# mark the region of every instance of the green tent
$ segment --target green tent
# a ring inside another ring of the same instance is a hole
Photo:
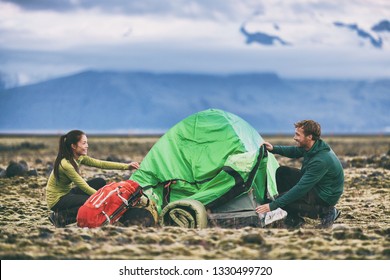
[[[275,179],[275,171],[279,165],[273,155],[267,152],[262,144],[264,140],[254,128],[241,118],[231,113],[216,109],[210,109],[193,114],[179,122],[158,140],[142,161],[139,169],[133,173],[130,179],[136,181],[144,188],[145,192],[155,203],[159,214],[163,211],[164,207],[177,201],[186,200],[195,200],[201,203],[210,215],[218,213],[229,213],[229,217],[235,216],[242,217],[250,215],[258,217],[254,211],[256,205],[277,195]]]

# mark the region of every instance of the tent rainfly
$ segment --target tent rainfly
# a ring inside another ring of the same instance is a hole
[[[260,226],[260,220],[255,211],[255,207],[264,201],[271,200],[278,195],[275,180],[275,172],[279,165],[274,156],[266,151],[263,138],[252,126],[239,117],[231,113],[217,109],[209,109],[194,114],[177,123],[157,141],[142,161],[139,169],[132,174],[130,179],[136,181],[143,187],[144,191],[155,204],[160,217],[160,224],[165,225],[173,224],[190,227],[203,227],[208,224],[229,227],[235,227],[251,225]],[[188,206],[189,201],[197,201],[190,211],[192,215],[206,215],[207,222],[197,222],[198,217],[186,219],[180,217],[182,209],[170,212],[174,208],[180,207],[181,203]]]

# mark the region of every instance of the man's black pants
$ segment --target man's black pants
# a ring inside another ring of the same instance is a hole
[[[320,217],[324,214],[329,212],[329,210],[333,207],[321,199],[317,194],[313,187],[306,195],[282,208],[290,214],[288,215],[298,215],[304,217],[308,217],[314,219]],[[302,175],[299,169],[285,166],[280,166],[276,172],[276,180],[278,192],[280,196],[281,196],[287,192],[298,183],[302,176]]]

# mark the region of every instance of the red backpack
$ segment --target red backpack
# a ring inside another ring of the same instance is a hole
[[[91,195],[85,203],[79,208],[77,216],[77,225],[80,227],[84,227],[93,228],[115,223],[126,211],[128,208],[137,204],[143,194],[142,187],[137,182],[130,180],[125,180],[127,181],[114,182],[107,185],[98,190],[95,194]]]

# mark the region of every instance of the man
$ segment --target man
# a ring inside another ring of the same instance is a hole
[[[274,146],[267,142],[265,144],[268,151],[290,158],[303,158],[302,166],[300,170],[299,169],[282,166],[276,171],[276,179],[278,191],[280,196],[268,204],[263,204],[256,208],[257,213],[265,213],[276,209],[280,207],[288,212],[285,223],[288,228],[296,228],[301,226],[304,222],[303,217],[308,217],[314,219],[321,218],[320,228],[327,228],[332,226],[334,221],[338,218],[340,212],[334,207],[338,201],[343,192],[344,178],[344,174],[342,166],[339,160],[327,143],[320,139],[321,133],[321,128],[319,124],[312,120],[304,120],[295,124],[295,133],[294,140],[297,146]]]

